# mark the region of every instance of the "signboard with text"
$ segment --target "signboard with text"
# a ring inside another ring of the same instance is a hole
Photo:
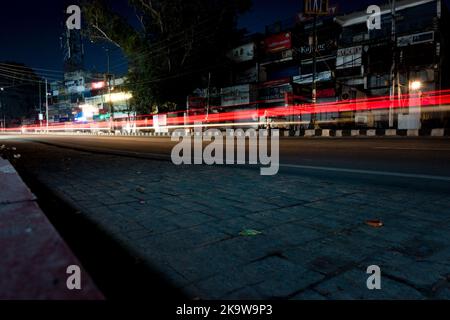
[[[328,15],[329,13],[329,1],[327,0],[305,0],[304,3],[304,13],[307,15]]]
[[[253,95],[252,90],[252,86],[248,84],[242,85],[224,88],[222,88],[221,93],[221,102],[222,107],[227,107],[241,105],[246,105],[250,103]]]
[[[278,80],[266,82],[259,86],[258,95],[258,100],[262,101],[269,102],[273,100],[284,100],[287,93],[292,93],[292,86],[290,83],[291,78],[286,78]]]
[[[322,55],[326,54],[330,54],[332,51],[336,49],[336,42],[333,40],[329,40],[322,43],[318,43],[317,46],[317,52],[318,52]],[[312,56],[313,52],[313,46],[311,45],[305,45],[300,47],[300,54],[304,57],[308,57]]]
[[[236,48],[229,52],[228,57],[235,62],[244,62],[253,60],[255,55],[255,47],[254,43],[249,43]]]
[[[267,38],[264,42],[265,51],[268,53],[275,53],[291,49],[292,47],[292,37],[290,32],[286,33],[283,33],[271,36],[272,37]]]
[[[422,43],[433,42],[434,40],[434,34],[433,30],[428,32],[418,33],[416,34],[399,37],[397,41],[399,47],[403,47],[411,45],[421,44]]]
[[[336,69],[345,69],[349,68],[360,67],[362,64],[362,46],[354,46],[356,47],[343,48],[338,50],[337,52]]]
[[[302,75],[294,77],[293,82],[297,84],[307,84],[312,83],[313,79],[313,74],[302,74]],[[328,71],[324,72],[320,72],[316,74],[316,82],[327,81],[332,80],[332,73],[331,71]]]

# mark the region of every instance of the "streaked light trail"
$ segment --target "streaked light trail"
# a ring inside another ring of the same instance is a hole
[[[178,116],[172,117],[173,113],[167,113],[167,128],[191,128],[199,126],[208,127],[244,126],[265,125],[261,118],[279,120],[275,125],[283,125],[304,124],[304,121],[287,120],[286,117],[298,116],[298,117],[316,114],[373,111],[382,111],[391,108],[398,110],[420,107],[427,112],[441,112],[450,110],[450,90],[442,90],[402,95],[394,100],[390,100],[389,96],[359,99],[336,102],[330,102],[314,104],[310,103],[298,105],[287,105],[262,108],[252,107],[253,109],[245,110],[245,107],[256,105],[254,102],[246,105],[241,105],[242,110],[194,115]],[[79,131],[97,131],[110,130],[111,123],[107,121],[94,121],[85,123],[70,122],[49,124],[48,132],[60,131],[68,132]],[[131,121],[136,130],[154,130],[153,115],[137,116],[139,117]],[[46,126],[34,125],[3,129],[5,131],[16,132],[47,131]],[[130,121],[114,120],[114,126],[121,129],[130,125]]]

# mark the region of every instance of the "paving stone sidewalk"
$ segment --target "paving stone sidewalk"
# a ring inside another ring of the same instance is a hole
[[[388,186],[372,186],[290,173],[282,173],[274,177],[260,177],[259,171],[227,167],[190,166],[178,167],[166,162],[65,151],[49,147],[45,154],[24,154],[22,162],[43,183],[63,195],[79,208],[82,213],[162,272],[176,286],[193,298],[210,299],[259,299],[272,298],[295,299],[450,299],[450,203],[448,194],[396,188]],[[366,285],[367,277],[366,270],[369,265],[380,265],[382,272],[382,290],[370,291]],[[372,228],[364,222],[370,219],[380,219],[385,223],[383,228]],[[259,230],[263,234],[253,237],[240,236],[240,232],[247,229]]]

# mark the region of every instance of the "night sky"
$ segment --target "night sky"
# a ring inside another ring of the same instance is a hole
[[[63,64],[62,50],[60,48],[60,38],[65,18],[64,11],[69,3],[59,0],[41,0],[37,1],[23,0],[5,1],[0,4],[0,61],[13,61],[26,64],[34,68],[40,68],[54,70],[61,72]],[[302,0],[254,0],[253,9],[240,18],[239,27],[245,27],[252,32],[264,32],[264,26],[279,20],[284,20],[294,17],[302,8]],[[104,72],[106,68],[106,54],[101,45],[92,45],[86,42],[85,51],[85,66],[93,71]],[[340,12],[347,12],[362,9],[369,4],[380,3],[385,1],[373,0],[341,0],[339,7]],[[119,51],[115,50],[111,55],[112,71],[122,73],[126,71],[126,65]],[[115,0],[115,7],[122,12],[127,12],[126,5],[126,0]],[[60,76],[56,71],[55,78]]]

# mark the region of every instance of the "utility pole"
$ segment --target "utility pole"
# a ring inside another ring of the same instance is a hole
[[[316,123],[317,86],[317,51],[318,47],[317,30],[318,16],[325,16],[329,14],[329,0],[304,0],[304,12],[305,14],[313,17],[313,33],[312,46],[313,64],[312,95],[311,100],[313,107],[313,111],[311,115],[310,129],[315,129]]]
[[[46,105],[46,129],[48,135],[49,129],[49,113],[48,96],[48,82],[46,78],[45,81],[45,87]]]
[[[207,98],[207,108],[206,119],[207,121],[209,117],[210,105],[210,95],[211,79],[211,72],[209,72],[208,75],[208,81]]]
[[[397,53],[396,46],[397,48],[396,25],[396,0],[391,0],[391,15],[392,23],[391,34],[391,38],[393,57],[391,71],[391,77],[390,81],[391,86],[390,91],[390,96],[389,119],[389,128],[393,128],[394,124],[394,104],[396,84],[396,70],[397,66],[396,62],[397,58]]]
[[[113,127],[114,121],[114,117],[113,104],[111,96],[111,76],[108,72],[107,78],[108,84],[108,90],[109,100],[108,98],[109,104],[110,122],[110,129],[112,132],[114,125]]]
[[[109,75],[110,71],[110,55],[109,50],[110,49],[106,48],[107,60],[107,72]]]
[[[312,103],[314,107],[313,112],[311,115],[311,118],[310,129],[315,129],[316,117],[316,112],[315,108],[317,101],[317,86],[316,82],[317,66],[317,15],[314,15],[313,28],[313,39],[312,43],[313,61],[313,68],[312,89]]]
[[[2,111],[2,120],[1,118],[2,127],[3,131],[5,131],[6,127],[6,120],[5,113],[3,105],[3,95],[4,89],[2,86],[0,89],[0,108]]]
[[[107,62],[107,80],[106,78],[108,89],[108,94],[109,98],[108,99],[110,119],[110,131],[112,132],[114,129],[114,118],[113,103],[111,97],[111,77],[112,79],[110,72],[110,52],[108,48],[106,48]]]
[[[42,107],[41,86],[41,81],[39,81],[39,117],[40,127],[42,127],[42,119],[41,121],[42,113]]]

